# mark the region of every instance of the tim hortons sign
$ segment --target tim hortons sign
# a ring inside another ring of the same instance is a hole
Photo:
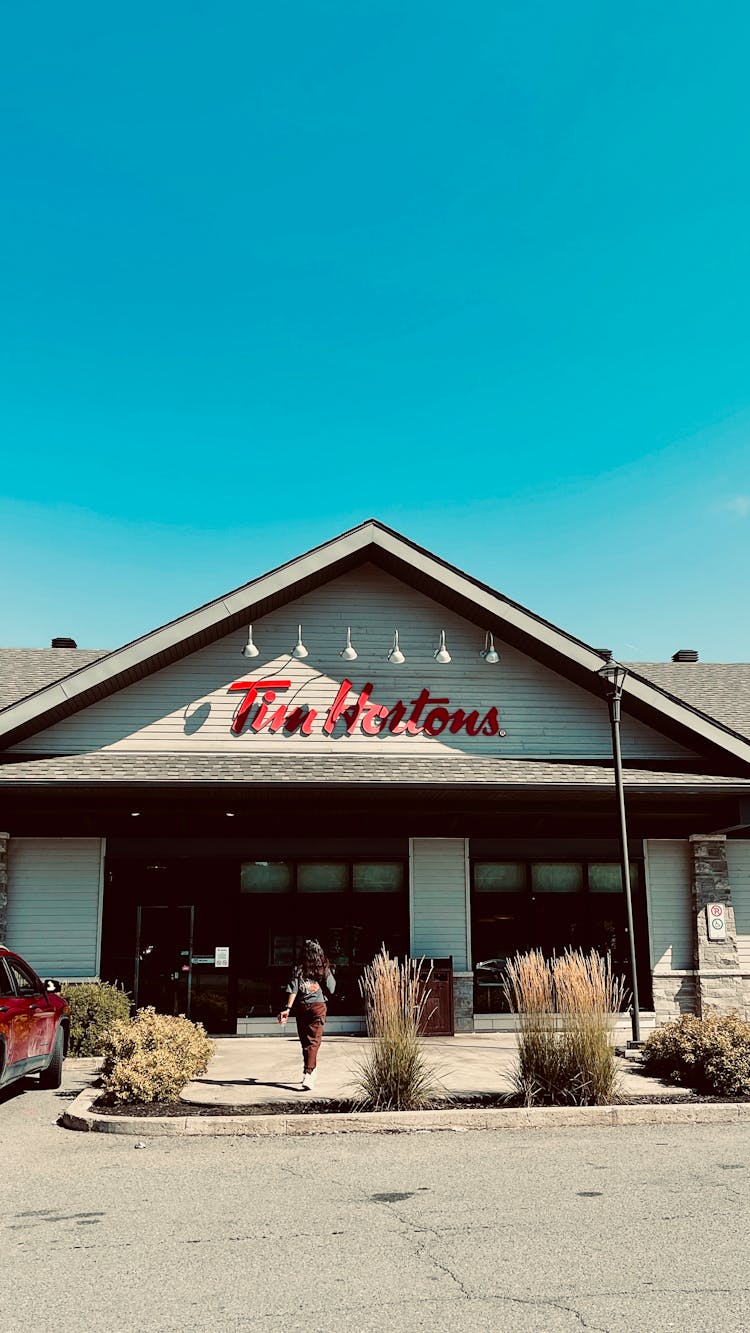
[[[353,689],[352,681],[344,678],[326,714],[315,708],[290,702],[277,702],[279,694],[291,688],[292,682],[286,679],[236,681],[229,686],[230,691],[244,694],[232,721],[231,730],[234,735],[268,732],[310,736],[316,733],[331,737],[335,734],[353,736],[358,730],[366,736],[399,735],[438,737],[443,733],[454,735],[462,733],[472,737],[504,736],[496,707],[490,707],[482,716],[478,710],[467,711],[458,707],[452,708],[450,698],[434,696],[425,687],[408,704],[401,700],[389,706],[372,701],[373,683],[368,683],[350,699]]]

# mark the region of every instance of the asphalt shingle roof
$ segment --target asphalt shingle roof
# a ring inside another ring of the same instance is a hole
[[[0,709],[7,707],[101,658],[107,655],[108,650],[95,650],[64,648],[32,649],[1,648],[0,653]]]
[[[744,736],[750,736],[750,663],[669,663],[632,663],[628,665],[642,677],[687,704]]]
[[[295,756],[292,764],[287,755],[221,755],[202,752],[182,755],[171,753],[134,754],[117,751],[100,751],[88,754],[24,760],[0,765],[0,787],[46,784],[72,784],[205,785],[258,784],[266,786],[361,785],[409,787],[430,785],[509,788],[531,786],[569,788],[613,785],[612,765],[559,763],[542,760],[514,760],[457,755],[441,756],[350,755]],[[625,784],[631,788],[699,788],[725,786],[750,789],[750,779],[631,768],[625,771]]]

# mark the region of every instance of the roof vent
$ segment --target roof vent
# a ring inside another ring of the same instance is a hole
[[[74,639],[67,637],[56,637],[51,640],[51,648],[69,648],[76,649],[78,645]]]
[[[698,651],[693,649],[681,649],[674,653],[672,657],[672,662],[682,662],[693,663],[698,661],[699,659]]]

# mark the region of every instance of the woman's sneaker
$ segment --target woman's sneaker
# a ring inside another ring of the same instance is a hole
[[[304,1074],[301,1085],[301,1090],[311,1090],[315,1083],[317,1074],[315,1069]]]

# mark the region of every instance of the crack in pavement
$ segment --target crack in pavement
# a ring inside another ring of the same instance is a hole
[[[573,1307],[552,1299],[537,1299],[492,1295],[462,1295],[452,1296],[441,1295],[431,1296],[410,1296],[406,1302],[401,1298],[391,1301],[379,1301],[379,1309],[387,1309],[393,1307],[403,1310],[405,1304],[422,1306],[449,1303],[463,1304],[466,1299],[477,1303],[518,1306],[541,1309],[555,1309],[573,1316],[582,1327],[594,1333],[610,1333],[606,1327],[589,1322],[581,1313]],[[328,1303],[324,1310],[318,1311],[308,1307],[306,1313],[306,1323],[317,1315],[329,1317],[333,1314],[340,1313],[350,1316],[360,1310],[371,1310],[371,1302],[365,1302],[355,1305],[349,1299],[338,1306]],[[300,1310],[296,1309],[257,1316],[255,1322],[261,1321],[266,1323],[273,1320],[281,1324],[297,1316]]]
[[[379,1309],[394,1307],[403,1309],[405,1304],[422,1306],[449,1303],[461,1305],[467,1300],[478,1303],[517,1306],[528,1308],[557,1310],[571,1315],[581,1327],[593,1333],[610,1333],[609,1326],[594,1323],[573,1304],[568,1303],[572,1298],[557,1297],[537,1298],[513,1296],[503,1293],[469,1294],[458,1283],[460,1295],[410,1296],[406,1303],[401,1296],[393,1301],[379,1300]],[[735,1295],[748,1293],[750,1288],[663,1288],[649,1285],[649,1294],[669,1296],[696,1295]],[[339,1313],[351,1316],[358,1310],[371,1310],[371,1302],[352,1303],[350,1298],[338,1305],[328,1303],[320,1311],[308,1308],[307,1313],[308,1319],[317,1315],[326,1316]],[[579,1303],[586,1300],[623,1298],[635,1299],[645,1294],[639,1289],[583,1293],[576,1295],[575,1301]],[[267,1323],[272,1320],[282,1324],[298,1315],[299,1311],[297,1307],[284,1311],[276,1311],[271,1314],[256,1316],[256,1321]]]

